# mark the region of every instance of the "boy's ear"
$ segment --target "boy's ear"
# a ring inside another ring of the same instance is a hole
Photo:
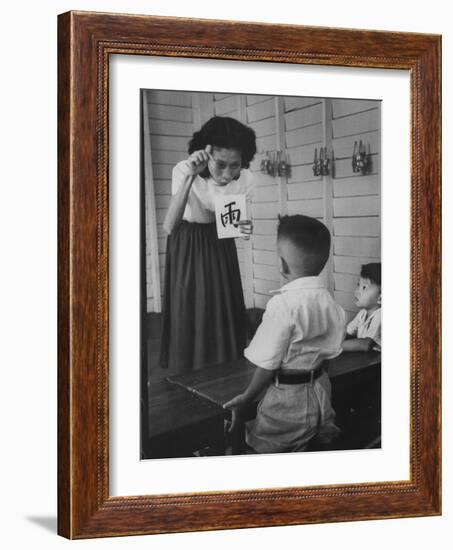
[[[378,297],[378,301],[377,299],[379,305],[381,306],[382,304],[382,293],[380,292]]]
[[[284,277],[289,274],[289,267],[286,261],[280,255],[279,259],[280,267],[280,272]]]

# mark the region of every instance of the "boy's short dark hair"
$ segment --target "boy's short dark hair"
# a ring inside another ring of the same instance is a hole
[[[368,263],[370,264],[365,264],[361,266],[360,278],[371,280],[371,282],[381,287],[381,263]]]
[[[188,151],[190,155],[195,151],[205,149],[208,144],[214,147],[239,150],[241,154],[241,168],[248,168],[256,152],[256,136],[254,130],[235,119],[230,117],[226,117],[214,116],[203,125],[200,130],[194,133],[189,143]],[[200,175],[204,178],[208,178],[210,174],[207,168]]]
[[[288,239],[300,252],[304,257],[303,261],[309,273],[313,275],[319,275],[326,263],[329,257],[331,238],[329,230],[323,223],[316,219],[308,216],[298,214],[296,215],[288,215],[280,217],[279,220],[277,239]]]

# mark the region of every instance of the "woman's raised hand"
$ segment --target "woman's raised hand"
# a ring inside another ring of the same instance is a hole
[[[190,175],[199,175],[204,171],[208,164],[209,160],[213,160],[211,155],[212,149],[212,145],[207,145],[205,149],[196,151],[191,154],[187,160],[187,165]]]

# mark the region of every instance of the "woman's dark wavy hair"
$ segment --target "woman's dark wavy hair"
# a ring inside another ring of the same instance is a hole
[[[256,152],[256,136],[254,130],[235,119],[227,117],[214,116],[203,125],[200,130],[194,133],[189,143],[188,151],[190,155],[195,151],[205,149],[208,144],[216,147],[239,150],[241,154],[241,168],[248,168]],[[200,175],[204,178],[208,178],[210,175],[207,167]]]

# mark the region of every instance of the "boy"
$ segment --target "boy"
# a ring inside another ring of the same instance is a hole
[[[246,424],[246,442],[252,452],[263,453],[302,451],[316,435],[319,443],[327,443],[338,435],[339,430],[334,423],[335,415],[330,402],[331,387],[328,377],[322,366],[323,360],[333,358],[341,353],[344,336],[345,312],[332,298],[319,276],[329,256],[330,244],[330,234],[327,228],[316,219],[301,215],[281,217],[277,237],[277,248],[280,260],[280,272],[287,282],[268,303],[261,324],[249,346],[245,350],[244,355],[256,368],[253,378],[245,391],[228,402],[223,406],[232,409],[232,423],[230,431],[234,429],[244,408],[266,388],[264,396],[258,406],[256,419]]]
[[[343,348],[344,351],[368,351],[372,349],[381,351],[381,263],[369,263],[362,266],[359,281],[355,293],[355,305],[361,308],[356,317],[347,325],[347,333]]]

